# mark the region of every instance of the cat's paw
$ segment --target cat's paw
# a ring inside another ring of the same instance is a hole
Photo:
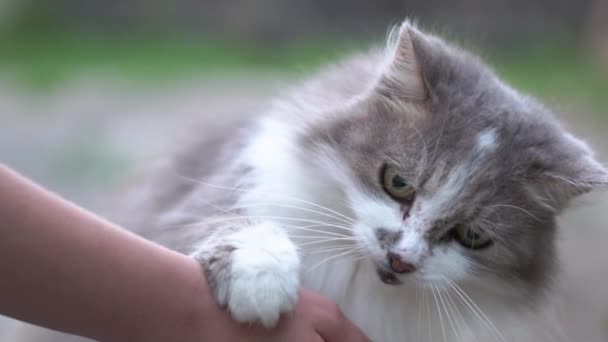
[[[296,249],[283,230],[274,223],[266,222],[237,233],[234,237],[237,241],[236,248],[232,253],[231,273],[227,296],[227,306],[234,319],[240,322],[258,322],[269,328],[276,324],[281,314],[292,310],[296,304],[299,285],[299,257]]]

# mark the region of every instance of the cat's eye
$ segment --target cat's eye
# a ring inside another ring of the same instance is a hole
[[[487,234],[480,230],[474,229],[467,225],[463,224],[458,224],[454,229],[454,235],[456,240],[462,245],[467,248],[472,249],[481,249],[489,246],[492,244],[492,240]]]
[[[402,200],[412,200],[415,194],[415,189],[401,176],[396,168],[392,166],[388,165],[384,167],[382,178],[384,188],[388,194],[395,198]]]

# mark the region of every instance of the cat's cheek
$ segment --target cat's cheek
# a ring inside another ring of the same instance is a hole
[[[373,229],[369,226],[362,223],[358,223],[353,226],[353,231],[356,239],[357,239],[371,259],[376,262],[384,262],[386,259],[386,250],[384,250],[378,241],[377,237]]]
[[[458,281],[467,279],[471,275],[470,260],[460,249],[454,246],[449,246],[446,248],[435,248],[431,256],[426,259],[420,271],[420,278],[424,281],[441,281],[446,278],[453,281]]]

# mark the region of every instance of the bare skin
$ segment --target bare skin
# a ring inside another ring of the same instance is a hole
[[[350,322],[333,302],[307,290],[302,290],[295,312],[283,317],[275,329],[268,331],[258,327],[239,325],[232,320],[228,313],[217,306],[210,293],[199,265],[196,261],[139,237],[63,200],[27,180],[0,164],[0,313],[18,319],[49,328],[104,341],[246,341],[368,341],[361,331]]]

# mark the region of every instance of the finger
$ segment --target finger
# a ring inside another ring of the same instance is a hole
[[[347,320],[345,329],[340,336],[339,340],[331,341],[334,342],[342,341],[357,342],[370,342],[371,340],[364,334],[362,330],[351,322],[352,321]]]
[[[336,304],[330,303],[325,305],[321,308],[324,312],[313,320],[313,324],[315,325],[315,329],[321,336],[325,342],[365,342],[370,341],[361,330],[344,315]]]
[[[347,319],[338,324],[317,324],[316,330],[321,336],[323,341],[328,342],[369,342],[370,340],[359,328]]]
[[[326,342],[322,336],[318,334],[315,334],[315,335],[312,340],[312,342]]]

